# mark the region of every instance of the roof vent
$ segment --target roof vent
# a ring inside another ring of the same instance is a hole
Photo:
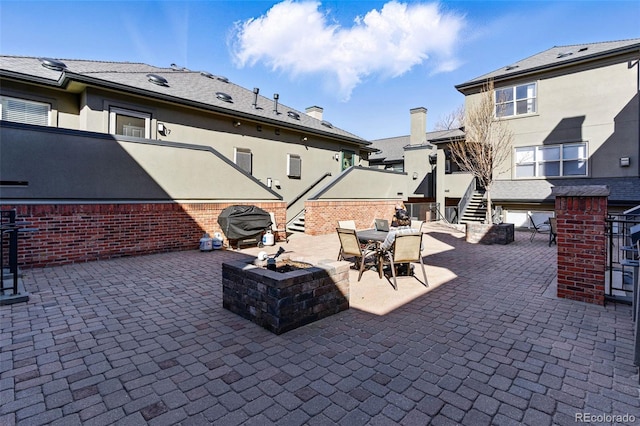
[[[225,83],[228,83],[229,81],[227,77],[221,76],[216,76],[216,79]]]
[[[230,95],[223,92],[216,92],[216,97],[220,100],[221,100],[225,102],[232,103],[232,98]]]
[[[280,94],[276,93],[273,95],[274,103],[274,111],[276,115],[277,115],[281,114],[278,112],[278,105],[279,95]]]
[[[210,73],[205,71],[201,71],[200,74],[201,75],[205,77],[213,79],[214,78],[213,74]]]
[[[572,55],[574,53],[570,52],[560,52],[557,56],[557,58],[564,58]]]
[[[66,65],[62,62],[54,59],[48,58],[39,58],[39,62],[40,61],[42,66],[48,69],[56,71],[62,71],[66,70]]]
[[[507,71],[513,70],[519,68],[519,65],[510,65],[505,68],[506,72]]]
[[[254,96],[254,101],[253,105],[255,109],[258,109],[257,101],[258,101],[259,88],[255,87],[253,90]]]
[[[321,123],[324,126],[329,128],[333,128],[333,125],[329,122],[325,120],[322,120]]]
[[[578,52],[583,52],[588,50],[588,47],[583,47],[579,49]]]
[[[155,74],[147,74],[146,76],[148,79],[148,81],[154,84],[161,86],[168,86],[168,81],[163,77],[159,75]]]
[[[288,111],[287,114],[289,117],[298,120],[300,120],[300,115],[297,113],[293,111]]]

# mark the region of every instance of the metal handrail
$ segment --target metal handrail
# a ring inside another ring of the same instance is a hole
[[[325,174],[324,174],[313,183],[306,189],[303,191],[297,196],[292,199],[287,205],[287,209],[289,208],[303,197],[309,192],[323,180],[327,177],[332,176],[331,172],[325,172]]]
[[[457,207],[458,211],[457,213],[458,217],[458,223],[463,216],[464,212],[468,206],[473,194],[477,187],[475,178],[473,178],[468,187],[464,195],[459,202]]]
[[[629,217],[621,218],[608,217],[606,220],[606,236],[607,240],[606,249],[607,250],[606,257],[607,261],[606,265],[606,269],[609,286],[608,292],[604,295],[608,300],[633,303],[633,297],[638,296],[633,294],[634,282],[628,283],[629,279],[636,281],[638,277],[629,274],[625,268],[629,268],[629,261],[631,256],[635,253],[634,248],[630,246],[630,234],[629,229],[634,225],[640,224],[640,216],[633,218]],[[614,280],[620,276],[621,287],[614,287]],[[616,295],[620,292],[627,293],[632,293],[631,297]]]

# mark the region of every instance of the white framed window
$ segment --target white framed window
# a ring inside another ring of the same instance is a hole
[[[252,153],[250,149],[236,147],[234,150],[234,161],[236,165],[249,174],[252,174]]]
[[[151,132],[151,114],[142,112],[115,107],[111,107],[109,110],[109,133],[119,135],[149,139]]]
[[[534,82],[520,85],[495,89],[495,113],[496,117],[503,117],[516,116],[528,114],[532,114],[537,112],[537,84]]]
[[[301,178],[301,156],[294,154],[287,154],[287,176],[294,178]]]
[[[515,148],[515,178],[547,177],[587,176],[588,157],[587,146],[586,142],[573,143],[550,145],[521,147]]]
[[[39,102],[4,96],[0,96],[0,116],[2,120],[27,124],[46,126],[50,126],[50,119],[51,105],[43,102]]]

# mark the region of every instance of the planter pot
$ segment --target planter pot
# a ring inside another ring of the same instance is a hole
[[[493,244],[498,244],[505,245],[514,241],[514,224],[506,223],[496,225],[492,224],[466,223],[466,241],[470,243]]]

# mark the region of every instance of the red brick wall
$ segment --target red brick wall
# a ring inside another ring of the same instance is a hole
[[[169,203],[132,203],[128,204],[66,204],[44,205],[3,205],[2,209],[17,209],[17,221],[29,222],[28,228],[37,228],[35,232],[21,233],[19,240],[18,261],[20,266],[37,267],[118,257],[181,250],[198,249],[200,239],[206,231],[211,235],[221,230],[216,220],[223,209],[237,203],[193,203],[189,204]],[[279,223],[285,223],[286,205],[283,201],[282,202],[251,203],[267,211],[274,212]]]
[[[561,297],[591,303],[603,305],[605,292],[606,239],[605,230],[605,221],[607,214],[607,196],[597,195],[590,195],[582,189],[579,193],[584,195],[570,195],[571,191],[565,191],[561,194],[556,194],[555,208],[557,219],[557,243],[558,257],[557,296]],[[602,191],[594,191],[595,194],[602,194]]]
[[[393,216],[396,201],[392,200],[338,200],[334,201],[316,200],[309,200],[305,202],[305,233],[312,235],[321,235],[335,232],[338,220],[354,220],[358,229],[368,228],[373,227],[373,221],[377,218],[391,220]]]

